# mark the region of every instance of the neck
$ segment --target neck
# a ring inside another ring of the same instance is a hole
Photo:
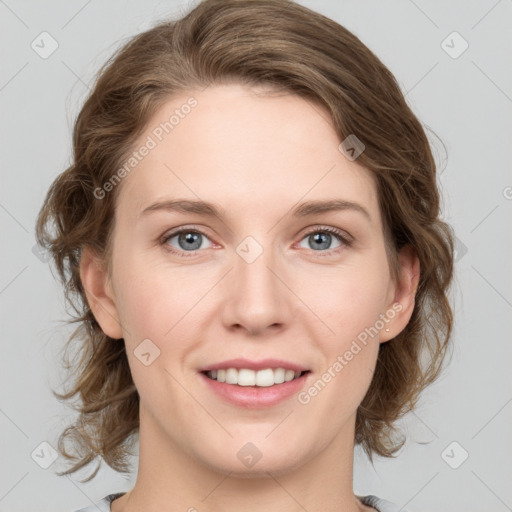
[[[111,504],[111,512],[136,512],[142,510],[146,512],[240,512],[254,512],[264,510],[268,512],[350,512],[373,511],[373,509],[362,505],[353,493],[353,446],[355,417],[350,418],[339,433],[308,460],[294,460],[288,456],[286,464],[273,464],[266,461],[264,456],[250,469],[242,470],[242,463],[230,471],[210,466],[196,454],[184,451],[177,439],[171,439],[141,406],[139,440],[139,465],[136,483],[132,490]]]

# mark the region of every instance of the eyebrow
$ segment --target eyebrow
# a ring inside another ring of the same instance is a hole
[[[199,200],[177,199],[170,199],[156,202],[145,208],[139,215],[139,218],[156,211],[163,211],[186,213],[193,213],[222,220],[225,216],[225,210],[210,202]],[[335,211],[355,211],[361,213],[371,222],[372,220],[368,210],[358,203],[341,199],[334,199],[330,200],[313,200],[302,203],[290,211],[293,217],[301,217],[312,216]]]

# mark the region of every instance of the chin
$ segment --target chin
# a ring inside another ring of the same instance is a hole
[[[207,459],[202,458],[203,463],[213,471],[225,475],[236,478],[251,479],[268,478],[269,474],[276,476],[288,474],[303,465],[310,458],[302,450],[299,454],[297,449],[293,449],[289,445],[284,448],[282,446],[280,451],[275,447],[271,445],[258,450],[252,443],[248,442],[241,444],[242,447],[235,449],[227,448],[217,458],[212,460],[212,453]],[[232,452],[234,456],[227,456],[227,451]]]

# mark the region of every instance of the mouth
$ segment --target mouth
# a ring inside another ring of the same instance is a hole
[[[236,358],[204,366],[198,370],[207,392],[217,396],[223,401],[242,409],[263,409],[270,408],[291,399],[307,385],[312,377],[312,370],[302,364],[285,359],[269,358],[259,360],[244,358]]]
[[[205,385],[205,390],[231,405],[241,409],[254,409],[265,410],[278,405],[287,400],[293,399],[311,380],[312,372],[298,367],[294,369],[279,367],[263,367],[259,369],[237,368],[223,364],[224,368],[203,369],[198,374]],[[254,366],[262,366],[260,363]]]
[[[255,388],[264,387],[270,387],[287,383],[298,379],[311,372],[307,370],[300,371],[280,367],[276,368],[267,368],[259,370],[254,370],[246,368],[229,368],[213,370],[207,370],[200,372],[208,378],[214,381],[233,385],[241,387],[251,387]]]

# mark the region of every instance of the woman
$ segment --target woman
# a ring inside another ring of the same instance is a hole
[[[137,435],[140,442],[137,481],[132,491],[112,493],[88,509],[118,512],[194,510],[339,511],[392,511],[400,508],[377,496],[356,496],[352,490],[354,446],[359,444],[372,460],[373,453],[390,458],[404,443],[393,424],[414,406],[420,394],[439,375],[449,344],[453,316],[446,295],[452,276],[453,247],[451,230],[440,218],[435,164],[423,127],[407,105],[392,74],[366,46],[339,24],[295,3],[281,0],[204,0],[179,21],[165,22],[135,37],[104,67],[74,126],[74,163],[53,182],[37,222],[38,241],[51,252],[70,301],[76,299],[79,326],[70,340],[80,344],[81,358],[73,369],[75,380],[63,399],[80,396],[79,417],[61,436],[58,450],[75,464],[62,474],[70,474],[101,457],[116,471],[129,472],[126,457]],[[72,440],[74,454],[65,450],[65,439]]]

